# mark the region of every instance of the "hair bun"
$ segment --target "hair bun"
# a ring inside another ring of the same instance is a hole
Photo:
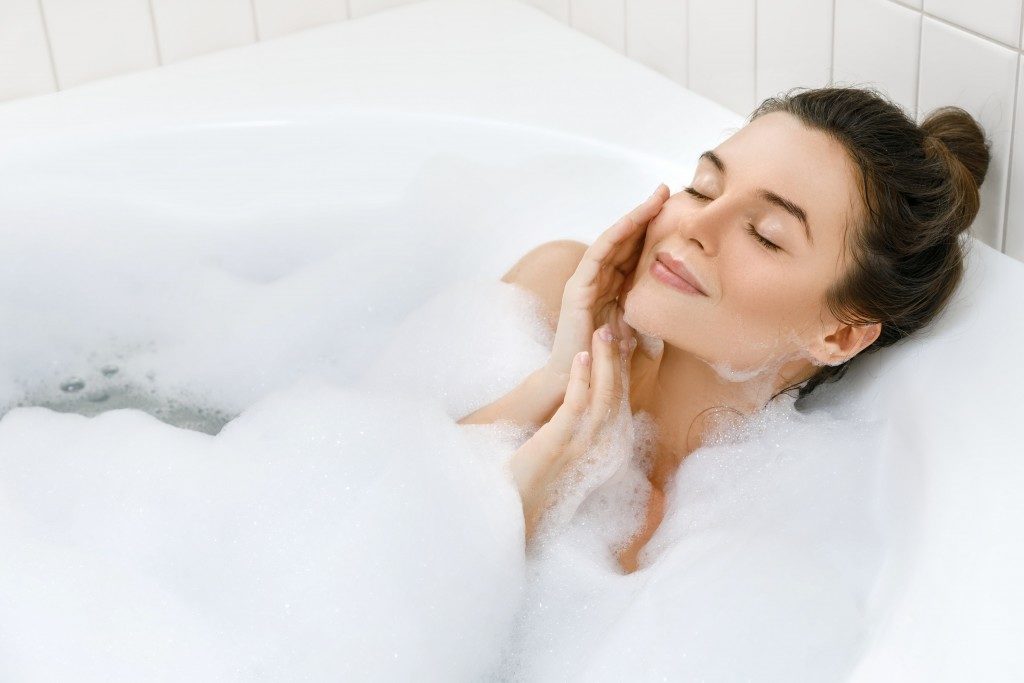
[[[990,151],[991,144],[986,140],[982,129],[972,115],[963,109],[955,106],[946,106],[933,110],[919,126],[925,136],[925,153],[941,153],[936,143],[941,143],[952,156],[964,166],[975,182],[976,187],[980,188],[986,176],[991,156]],[[929,143],[929,137],[934,141]]]

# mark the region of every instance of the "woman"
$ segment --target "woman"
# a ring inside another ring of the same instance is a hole
[[[969,228],[979,209],[979,189],[988,168],[990,146],[977,122],[964,110],[948,106],[932,112],[920,126],[871,88],[796,89],[761,103],[741,130],[700,157],[691,186],[671,197],[664,186],[588,246],[564,241],[543,244],[523,257],[502,279],[533,292],[544,304],[555,333],[550,361],[506,396],[460,420],[461,424],[508,420],[541,426],[512,458],[513,472],[522,497],[528,540],[533,536],[567,471],[622,425],[622,417],[645,409],[657,426],[646,524],[618,556],[625,571],[634,570],[638,553],[661,521],[664,489],[683,458],[698,447],[722,415],[749,416],[792,388],[803,398],[823,382],[839,380],[855,356],[889,346],[929,324],[942,311],[961,279],[964,261],[958,235]]]

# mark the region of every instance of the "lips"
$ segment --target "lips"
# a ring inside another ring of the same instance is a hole
[[[656,254],[656,259],[670,271],[688,283],[702,294],[708,296],[706,289],[701,284],[699,279],[688,269],[683,261],[675,258],[667,251],[661,251]]]

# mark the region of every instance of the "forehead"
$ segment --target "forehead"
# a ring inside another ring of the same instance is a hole
[[[742,184],[750,189],[763,188],[776,193],[802,207],[806,212],[815,243],[824,242],[838,244],[846,226],[854,221],[861,205],[858,175],[855,166],[842,144],[822,131],[807,127],[796,117],[785,112],[775,112],[759,116],[714,149],[727,166],[727,183]],[[700,163],[711,165],[708,160]]]

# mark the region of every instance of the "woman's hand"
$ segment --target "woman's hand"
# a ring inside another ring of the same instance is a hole
[[[592,354],[583,350],[573,357],[564,400],[549,422],[542,426],[512,457],[512,471],[522,499],[528,543],[543,519],[546,524],[571,517],[584,498],[595,488],[611,478],[632,454],[633,433],[628,391],[630,358],[636,346],[636,337],[620,340],[612,336],[610,326],[602,325],[592,336]]]
[[[543,370],[563,386],[567,384],[575,355],[588,348],[595,329],[605,323],[612,325],[612,333],[620,339],[631,339],[633,331],[621,323],[621,314],[616,315],[616,308],[625,283],[630,280],[639,260],[645,241],[647,226],[660,211],[669,194],[667,187],[662,183],[650,197],[602,233],[586,251],[572,276],[568,280],[563,291],[562,302],[551,355]]]

